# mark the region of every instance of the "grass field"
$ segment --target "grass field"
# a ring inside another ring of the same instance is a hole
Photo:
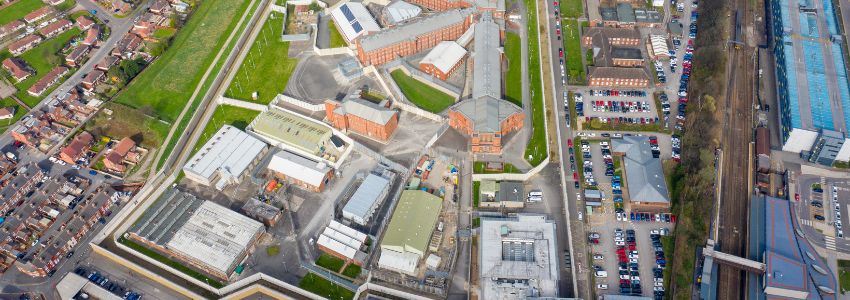
[[[18,89],[16,96],[29,106],[32,107],[39,103],[43,97],[49,94],[55,88],[51,88],[43,93],[41,97],[33,97],[25,91],[54,68],[64,63],[64,56],[59,53],[66,43],[81,33],[81,30],[75,26],[69,30],[55,37],[24,53],[20,58],[26,62],[37,74],[15,85]],[[72,74],[75,70],[71,69],[68,74]]]
[[[506,34],[505,47],[505,55],[508,61],[508,68],[506,72],[506,81],[505,92],[507,100],[521,107],[522,107],[522,89],[521,80],[522,76],[521,67],[521,48],[524,47],[518,34],[511,32],[507,32]]]
[[[509,173],[523,173],[513,165],[509,163],[503,163],[503,171],[492,171],[486,170],[486,162],[480,161],[475,161],[473,167],[473,172],[474,174]]]
[[[0,120],[0,133],[4,132],[8,129],[10,125],[17,121],[27,113],[26,109],[17,104],[12,98],[8,98],[0,100],[0,107],[9,107],[15,110],[14,116],[12,119]]]
[[[289,42],[282,42],[278,39],[283,21],[283,15],[279,13],[272,13],[265,23],[261,32],[256,39],[238,72],[225,93],[229,97],[264,104],[268,104],[277,95],[283,92],[297,64],[297,59],[288,58]],[[251,100],[251,94],[256,91],[259,95],[257,101]]]
[[[526,147],[524,158],[533,166],[537,166],[548,156],[546,142],[545,114],[544,110],[541,71],[539,51],[539,35],[537,23],[536,8],[536,2],[532,0],[524,0],[525,4],[528,9],[527,36],[531,37],[528,42],[528,64],[529,80],[531,92],[532,116],[531,124],[532,126],[532,134]],[[529,125],[527,119],[525,126]]]
[[[582,60],[583,56],[580,40],[580,30],[578,21],[565,19],[562,22],[562,32],[565,55],[565,64],[567,67],[568,78],[571,84],[584,84],[586,80],[585,72]]]
[[[344,38],[335,25],[333,20],[330,20],[328,24],[328,29],[330,33],[330,42],[329,44],[331,48],[347,47],[347,44]]]
[[[242,0],[238,1],[203,1],[185,25],[177,34],[168,50],[150,65],[117,96],[114,101],[136,108],[150,108],[155,116],[169,122],[174,122],[187,102],[217,53],[223,46],[229,34],[235,27],[250,1]]]
[[[106,103],[104,107],[112,111],[112,116],[108,115],[103,111],[98,112],[85,126],[86,130],[96,132],[100,134],[118,139],[129,136],[138,136],[133,140],[140,141],[141,146],[149,149],[159,147],[171,126],[152,117],[144,115],[140,110],[134,109],[121,104],[111,103]]]
[[[231,125],[242,130],[244,130],[247,126],[260,112],[256,111],[234,106],[226,105],[219,105],[216,109],[212,117],[205,127],[203,132],[194,148],[193,153],[197,152],[206,142],[210,138],[224,125]]]
[[[433,113],[437,113],[441,112],[450,106],[455,103],[455,99],[449,95],[405,74],[402,70],[398,69],[391,72],[391,76],[398,86],[401,91],[407,99],[420,108]]]
[[[309,272],[299,283],[299,287],[329,299],[339,299],[344,300],[349,299],[353,299],[354,295],[354,292],[350,291],[331,282],[319,276]]]
[[[19,0],[19,1],[7,7],[0,10],[0,26],[5,25],[15,20],[23,18],[27,14],[46,5],[40,0]]]
[[[118,242],[142,254],[152,258],[181,272],[210,285],[216,288],[220,288],[224,286],[221,282],[212,279],[204,275],[161,254],[157,252],[136,243],[128,239],[121,238]]]
[[[850,260],[838,260],[839,285],[842,295],[846,291],[850,291]]]
[[[584,15],[583,2],[585,1],[579,0],[562,0],[560,3],[560,12],[563,17],[578,18]]]
[[[475,208],[479,207],[480,201],[480,181],[473,181],[473,203]]]
[[[362,268],[361,267],[357,265],[352,263],[353,264],[349,264],[342,272],[342,275],[349,278],[353,279],[357,278],[360,274],[362,270]]]
[[[342,259],[324,253],[316,260],[315,264],[319,266],[334,272],[339,272],[345,263]]]

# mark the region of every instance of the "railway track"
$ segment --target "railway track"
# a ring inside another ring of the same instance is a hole
[[[724,153],[722,166],[723,170],[720,211],[720,218],[718,244],[721,252],[746,257],[749,202],[751,194],[748,185],[748,176],[752,175],[748,165],[750,157],[750,143],[752,139],[752,107],[756,80],[754,55],[756,48],[748,46],[746,28],[753,26],[753,13],[746,0],[734,0],[730,6],[732,13],[730,32],[731,38],[739,43],[729,43],[726,98],[718,101],[722,104],[722,122],[721,143]],[[746,273],[737,269],[724,266],[719,266],[717,299],[729,300],[745,298],[746,284]]]

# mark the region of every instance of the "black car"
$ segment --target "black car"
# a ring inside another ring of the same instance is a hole
[[[821,215],[814,215],[814,218],[821,221],[823,221],[826,219]]]

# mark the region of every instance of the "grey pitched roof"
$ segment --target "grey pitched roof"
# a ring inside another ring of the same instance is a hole
[[[334,112],[341,115],[347,114],[351,114],[378,124],[384,125],[392,119],[396,112],[390,109],[378,105],[363,99],[357,98],[349,98],[340,105]]]
[[[475,26],[475,37],[473,63],[473,77],[472,98],[478,98],[486,96],[496,98],[501,98],[501,81],[500,72],[501,62],[499,28],[488,12],[482,14],[480,21]]]
[[[501,129],[501,122],[516,113],[522,113],[522,109],[511,102],[488,96],[468,100],[462,101],[454,106],[453,110],[460,112],[472,121],[475,132],[499,132]]]
[[[370,34],[361,38],[360,43],[364,52],[368,52],[401,42],[407,40],[413,39],[426,33],[450,26],[464,21],[464,19],[473,13],[474,9],[471,8],[467,9],[455,9],[432,15],[400,25],[396,27],[375,33]]]
[[[630,4],[626,3],[621,3],[616,6],[617,17],[619,22],[628,23],[632,23],[636,22],[636,18],[634,10]]]
[[[660,158],[653,158],[649,142],[649,138],[642,136],[626,136],[621,139],[612,139],[612,148],[613,152],[624,154],[625,175],[628,185],[628,191],[631,201],[642,202],[657,202],[670,203],[669,194]]]
[[[618,20],[618,16],[617,9],[612,7],[600,7],[599,10],[602,20],[607,21],[616,21]]]

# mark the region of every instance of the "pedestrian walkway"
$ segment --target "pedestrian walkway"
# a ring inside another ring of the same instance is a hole
[[[825,243],[825,247],[829,250],[836,250],[835,238],[830,236],[824,236]]]
[[[801,224],[807,226],[811,226],[809,227],[813,226],[813,224],[811,220],[807,219],[801,219],[800,222]]]

